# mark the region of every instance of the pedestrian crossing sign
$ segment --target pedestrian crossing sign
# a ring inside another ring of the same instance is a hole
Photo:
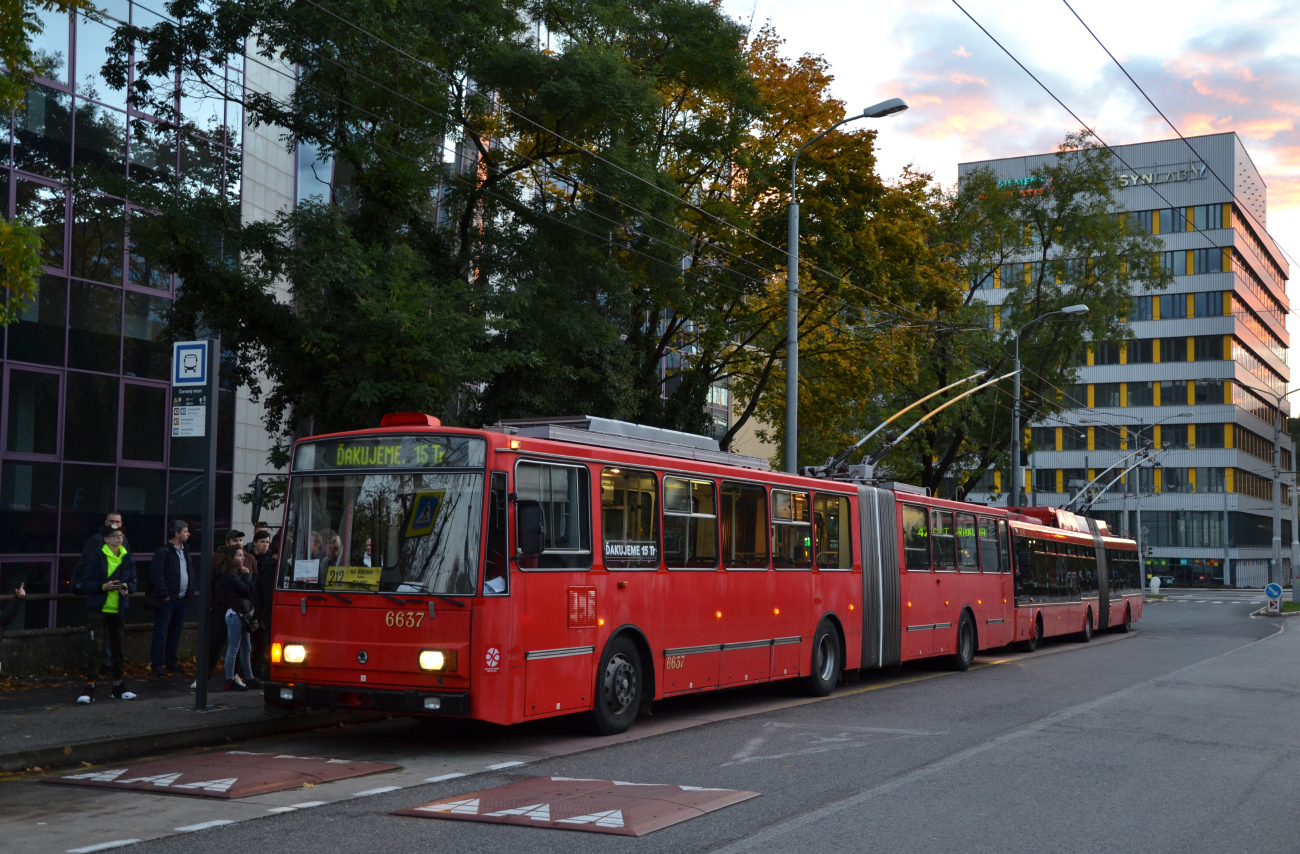
[[[445,490],[418,491],[412,504],[405,533],[407,539],[427,536],[431,534],[445,496]]]

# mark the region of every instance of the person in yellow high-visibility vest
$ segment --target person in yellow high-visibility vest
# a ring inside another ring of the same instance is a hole
[[[94,703],[96,682],[106,649],[110,658],[113,683],[111,694],[115,699],[132,700],[137,695],[125,689],[122,681],[124,673],[123,637],[125,615],[129,606],[129,595],[136,590],[136,566],[130,551],[125,548],[123,530],[105,525],[101,530],[102,546],[84,565],[79,565],[73,577],[71,585],[74,593],[88,597],[86,634],[84,643],[86,688],[77,699],[78,704]]]

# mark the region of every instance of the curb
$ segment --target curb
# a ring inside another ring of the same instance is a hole
[[[79,742],[63,745],[0,753],[0,772],[22,772],[34,767],[46,770],[78,766],[83,763],[92,765],[183,749],[224,745],[232,741],[315,730],[346,724],[364,723],[384,719],[386,715],[370,712],[334,711],[302,715],[292,715],[220,725],[203,726],[157,733],[149,733],[102,740]]]
[[[1253,617],[1280,618],[1287,618],[1300,616],[1300,611],[1285,612],[1276,614],[1269,614],[1267,611],[1267,606],[1253,612],[1248,615]]]

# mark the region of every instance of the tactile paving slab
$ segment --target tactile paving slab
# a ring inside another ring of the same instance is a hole
[[[401,766],[381,763],[242,751],[224,751],[85,771],[44,778],[42,782],[224,799],[234,799],[389,771],[400,770]]]
[[[556,777],[540,777],[500,787],[465,794],[394,812],[403,816],[475,821],[584,831],[631,836],[640,836],[758,796],[757,792],[681,785],[633,783],[618,781]]]

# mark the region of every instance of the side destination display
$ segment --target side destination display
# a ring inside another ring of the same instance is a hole
[[[463,436],[385,436],[381,437],[350,437],[345,439],[302,442],[296,447],[293,465],[294,472],[323,471],[342,469],[377,469],[467,467],[481,468],[485,465],[486,447],[482,438]]]

